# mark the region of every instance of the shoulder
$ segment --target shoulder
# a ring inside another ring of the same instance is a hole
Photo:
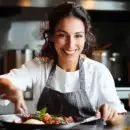
[[[105,87],[107,87],[107,85],[103,85],[104,84],[108,84],[112,86],[116,86],[114,84],[114,80],[112,75],[110,71],[104,64],[97,61],[91,60],[93,59],[86,58],[83,64],[84,64],[84,68],[85,70],[86,76],[89,75],[88,78],[89,76],[89,80],[92,79],[90,80],[94,79],[92,80],[96,81],[96,85],[97,83],[101,85],[101,84]]]
[[[113,78],[110,71],[104,64],[97,61],[93,60],[89,58],[85,58],[84,62],[83,63],[85,71],[85,73],[95,77],[95,76],[100,79],[105,79],[103,78],[108,79],[113,79]]]
[[[81,53],[80,58],[84,60],[83,64],[86,68],[90,67],[88,68],[98,69],[98,70],[103,68],[106,69],[108,68],[103,64],[102,63],[92,59],[88,58],[86,55],[82,54]]]
[[[45,57],[35,57],[34,59],[28,62],[23,65],[24,66],[28,68],[42,68],[40,67],[45,68],[43,67],[47,68],[50,68],[52,66],[53,62],[54,61]]]
[[[86,68],[90,69],[94,69],[96,71],[105,71],[103,70],[108,71],[108,69],[104,64],[94,60],[87,57],[86,57],[83,64],[85,67]]]

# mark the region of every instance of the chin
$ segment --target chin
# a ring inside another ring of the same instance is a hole
[[[64,57],[64,60],[71,62],[76,60],[80,57],[74,56],[67,56],[69,57]]]

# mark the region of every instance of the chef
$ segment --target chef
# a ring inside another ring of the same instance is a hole
[[[45,43],[42,49],[42,56],[34,58],[33,60],[26,63],[21,66],[21,68],[13,69],[7,74],[1,75],[0,80],[0,90],[1,98],[11,100],[15,105],[15,112],[22,112],[20,111],[28,112],[27,108],[23,98],[23,94],[22,91],[28,87],[33,88],[34,98],[34,105],[36,110],[39,110],[46,106],[48,111],[51,114],[58,114],[68,116],[75,116],[80,118],[84,118],[95,115],[96,116],[113,125],[118,124],[122,121],[123,115],[126,111],[123,105],[120,101],[117,95],[115,87],[114,81],[108,69],[102,64],[87,57],[88,49],[95,42],[95,38],[92,32],[92,27],[90,22],[90,18],[88,14],[84,8],[77,4],[72,2],[68,2],[54,8],[54,11],[50,14],[49,19],[49,26],[48,30],[44,31],[43,35],[45,39]]]

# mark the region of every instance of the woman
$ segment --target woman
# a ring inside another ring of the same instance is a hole
[[[44,37],[46,42],[43,48],[42,52],[42,58],[38,57],[33,60],[29,62],[24,64],[21,68],[11,70],[10,73],[1,76],[0,83],[0,88],[1,98],[10,100],[15,103],[16,113],[22,110],[27,111],[27,108],[25,104],[23,99],[22,90],[24,90],[28,87],[33,87],[34,93],[34,104],[38,110],[44,107],[47,107],[49,113],[54,114],[58,114],[75,116],[83,118],[93,115],[100,117],[107,122],[113,124],[119,124],[123,118],[122,113],[126,112],[117,95],[113,79],[110,73],[106,67],[102,64],[92,60],[86,57],[85,54],[87,54],[87,48],[94,43],[95,38],[91,31],[91,26],[90,19],[88,14],[82,7],[77,5],[74,3],[65,3],[55,8],[53,13],[49,16],[49,29],[44,32]],[[84,53],[84,55],[81,54]]]

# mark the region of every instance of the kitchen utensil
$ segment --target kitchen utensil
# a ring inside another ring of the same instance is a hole
[[[84,120],[72,123],[68,123],[68,124],[62,126],[61,124],[60,128],[62,128],[67,129],[72,127],[77,126],[81,124],[86,123],[100,119],[95,116],[91,116],[91,117],[84,119]]]

